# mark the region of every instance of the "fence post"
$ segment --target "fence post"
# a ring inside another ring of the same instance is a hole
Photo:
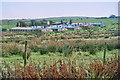
[[[27,58],[27,51],[26,53],[27,49],[27,41],[25,41],[25,50],[24,63],[24,76],[25,78],[26,71],[25,68],[26,70]]]
[[[27,62],[27,52],[26,54],[27,48],[27,41],[25,41],[25,52],[24,63],[24,68],[26,66]]]
[[[105,63],[106,51],[106,46],[107,48],[106,44],[108,43],[105,42],[104,54],[103,59],[103,63]]]

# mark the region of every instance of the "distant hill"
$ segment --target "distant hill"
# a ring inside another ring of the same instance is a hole
[[[6,19],[2,20],[2,24],[5,25],[9,24],[7,23],[11,24],[15,24],[20,21],[27,22],[31,22],[29,21],[34,20],[38,22],[42,21],[43,19],[48,20],[54,21],[55,22],[63,20],[65,21],[69,21],[70,19],[75,20],[79,20],[91,18],[96,18],[94,17],[80,17],[76,16],[74,17],[53,17],[47,18],[33,19]]]

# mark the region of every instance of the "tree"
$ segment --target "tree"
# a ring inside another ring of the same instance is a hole
[[[70,24],[72,24],[72,19],[70,19]]]
[[[50,25],[52,25],[53,21],[50,20]]]
[[[89,19],[89,17],[86,17],[86,19]]]
[[[19,23],[18,21],[16,27],[19,27]]]
[[[31,20],[31,26],[35,26],[35,20]]]
[[[112,15],[109,16],[109,18],[116,18],[116,16],[112,14]]]
[[[35,26],[38,26],[40,24],[37,22],[35,22]]]
[[[63,21],[61,19],[61,24],[63,24]]]
[[[48,21],[44,19],[43,19],[43,21]]]
[[[25,22],[21,21],[19,21],[20,25],[20,27],[26,27],[27,26]]]

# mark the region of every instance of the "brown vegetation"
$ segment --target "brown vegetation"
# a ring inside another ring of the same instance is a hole
[[[4,60],[3,64],[2,73],[2,78],[22,78],[39,79],[39,78],[43,79],[47,78],[45,79],[65,79],[69,78],[73,79],[74,78],[78,79],[93,78],[118,78],[119,73],[118,68],[118,63],[119,65],[118,58],[115,56],[114,58],[108,59],[107,59],[103,65],[102,61],[98,60],[94,60],[89,64],[85,64],[85,62],[84,61],[80,62],[81,61],[76,61],[76,59],[75,59],[72,61],[69,59],[55,61],[54,59],[53,64],[48,65],[45,60],[43,64],[36,64],[36,63],[32,61],[26,66],[25,71],[23,67],[20,63],[15,63],[15,69],[12,69]]]

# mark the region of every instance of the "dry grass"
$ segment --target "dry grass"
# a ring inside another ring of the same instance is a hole
[[[85,61],[79,62],[81,61],[76,61],[76,59],[75,59],[72,61],[69,59],[60,60],[56,61],[54,59],[53,64],[48,65],[45,60],[43,64],[40,64],[42,63],[36,64],[36,63],[32,61],[26,66],[25,71],[23,67],[20,63],[15,63],[15,69],[10,68],[9,64],[5,64],[7,63],[4,61],[2,71],[2,78],[11,78],[9,77],[16,78],[25,78],[36,79],[34,78],[39,79],[39,78],[43,79],[45,78],[48,79],[66,79],[71,78],[71,79],[75,78],[77,79],[96,78],[118,78],[119,71],[118,70],[118,59],[115,55],[115,57],[110,59],[111,60],[107,59],[103,65],[102,61],[97,60],[93,60],[90,64],[86,64]],[[8,70],[5,70],[6,69]]]

